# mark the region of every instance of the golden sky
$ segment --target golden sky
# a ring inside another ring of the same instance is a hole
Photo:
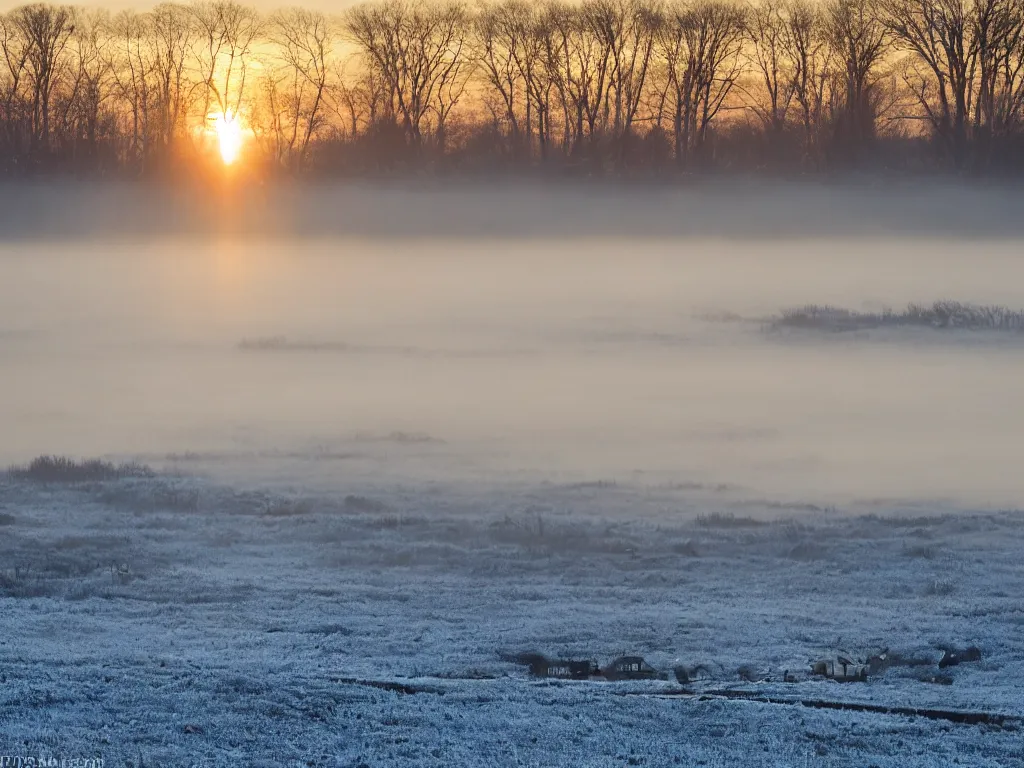
[[[358,0],[302,0],[295,2],[289,2],[285,0],[252,0],[243,4],[254,6],[262,11],[270,11],[278,8],[298,5],[307,8],[319,10],[328,13],[339,13],[347,8],[358,4]],[[87,8],[103,8],[109,10],[119,10],[130,8],[145,10],[155,6],[158,2],[139,2],[131,0],[110,0],[106,2],[98,2],[92,1],[84,3],[69,2],[69,4]],[[4,12],[28,3],[9,0],[0,0],[0,11]]]

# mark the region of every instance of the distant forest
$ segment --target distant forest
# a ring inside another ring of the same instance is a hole
[[[9,175],[52,173],[150,175],[217,167],[216,125],[229,122],[243,135],[241,166],[267,173],[330,175],[436,171],[482,172],[551,170],[589,175],[667,175],[711,171],[813,173],[846,168],[1002,174],[1024,171],[1024,0],[547,0],[541,1],[373,0],[334,17],[296,7],[267,14],[229,0],[202,0],[189,4],[164,3],[147,12],[115,12],[33,3],[0,15],[0,171]]]

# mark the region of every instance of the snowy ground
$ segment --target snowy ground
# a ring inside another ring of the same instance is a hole
[[[705,696],[728,688],[778,700],[811,699],[1024,716],[1024,474],[1020,470],[1024,337],[1013,324],[958,328],[896,322],[885,310],[944,300],[1024,310],[1024,224],[1017,189],[958,185],[753,184],[746,181],[679,188],[354,185],[252,189],[229,206],[126,186],[20,184],[0,194],[0,468],[46,453],[144,461],[160,475],[98,483],[41,485],[0,472],[0,768],[8,757],[102,757],[109,766],[851,766],[1024,766],[1020,722],[1001,727]],[[634,652],[660,669],[707,664],[715,673],[682,696],[677,683],[538,682],[503,657],[526,651],[607,661]],[[779,683],[780,674],[840,649],[858,657],[887,646],[921,666],[896,666],[865,684]],[[980,646],[983,660],[948,670],[950,684],[936,684],[938,646]],[[817,322],[778,323],[781,312],[810,304],[850,310]]]
[[[102,756],[106,766],[344,766],[643,765],[846,766],[1024,765],[1021,731],[906,717],[658,694],[679,689],[675,683],[534,682],[498,653],[528,650],[607,661],[622,653],[640,653],[658,668],[706,663],[717,672],[694,690],[733,688],[777,696],[1024,715],[1024,518],[1013,512],[962,512],[879,502],[853,510],[760,504],[735,489],[602,483],[489,488],[409,486],[389,493],[364,486],[321,496],[242,489],[182,475],[66,486],[0,478],[0,755]],[[896,667],[866,684],[741,682],[736,670],[745,665],[770,678],[837,648],[859,655],[885,646],[934,661],[938,644],[979,645],[984,660],[948,670],[952,685],[921,682],[935,667]],[[367,686],[357,681],[404,681],[423,691],[411,695]]]

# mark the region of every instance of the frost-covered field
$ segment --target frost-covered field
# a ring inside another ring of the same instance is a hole
[[[430,187],[257,188],[221,202],[129,186],[0,188],[0,707],[0,768],[5,756],[103,757],[105,766],[851,766],[1024,766],[1024,474],[1021,470],[1024,278],[1019,189],[717,184],[690,188]],[[661,670],[704,665],[712,675],[682,690],[678,683],[538,682],[506,658],[527,651],[602,662],[636,653]],[[779,682],[784,671],[806,673],[809,661],[841,651],[860,658],[888,647],[904,661],[865,683]],[[793,705],[797,699],[1009,716],[1002,726]],[[43,453],[144,463],[125,472],[2,473]],[[941,646],[981,648],[982,661],[937,670]],[[731,690],[773,701],[727,699]]]
[[[830,711],[752,702],[657,696],[680,687],[674,683],[537,683],[498,653],[527,650],[606,661],[622,653],[640,653],[658,668],[706,663],[714,674],[692,690],[732,688],[775,695],[1024,716],[1024,520],[1018,512],[969,514],[930,509],[821,510],[762,506],[733,490],[592,484],[492,490],[483,498],[457,488],[409,487],[402,492],[310,495],[243,491],[185,477],[161,476],[67,485],[8,478],[0,483],[0,602],[3,612],[0,754],[102,755],[106,765],[438,765],[849,765],[853,766],[1022,765],[1021,731],[889,715]],[[741,666],[773,679],[837,648],[859,655],[885,647],[935,662],[942,644],[980,646],[984,660],[948,669],[953,684],[924,683],[935,667],[894,667],[866,684],[741,682]],[[367,686],[359,681],[401,681],[423,691],[408,694]]]

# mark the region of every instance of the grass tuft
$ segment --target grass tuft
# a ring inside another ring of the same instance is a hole
[[[110,480],[115,479],[152,477],[156,475],[150,467],[136,462],[117,464],[97,459],[77,461],[68,457],[67,456],[40,456],[34,459],[26,466],[11,467],[8,471],[9,476],[18,479],[47,483],[72,483]]]
[[[949,300],[941,300],[929,305],[910,304],[902,311],[887,309],[877,312],[859,312],[827,305],[808,305],[784,310],[770,321],[770,328],[790,328],[832,331],[851,331],[890,327],[926,327],[940,329],[990,330],[1019,332],[1024,331],[1024,312],[996,305],[979,305]]]

